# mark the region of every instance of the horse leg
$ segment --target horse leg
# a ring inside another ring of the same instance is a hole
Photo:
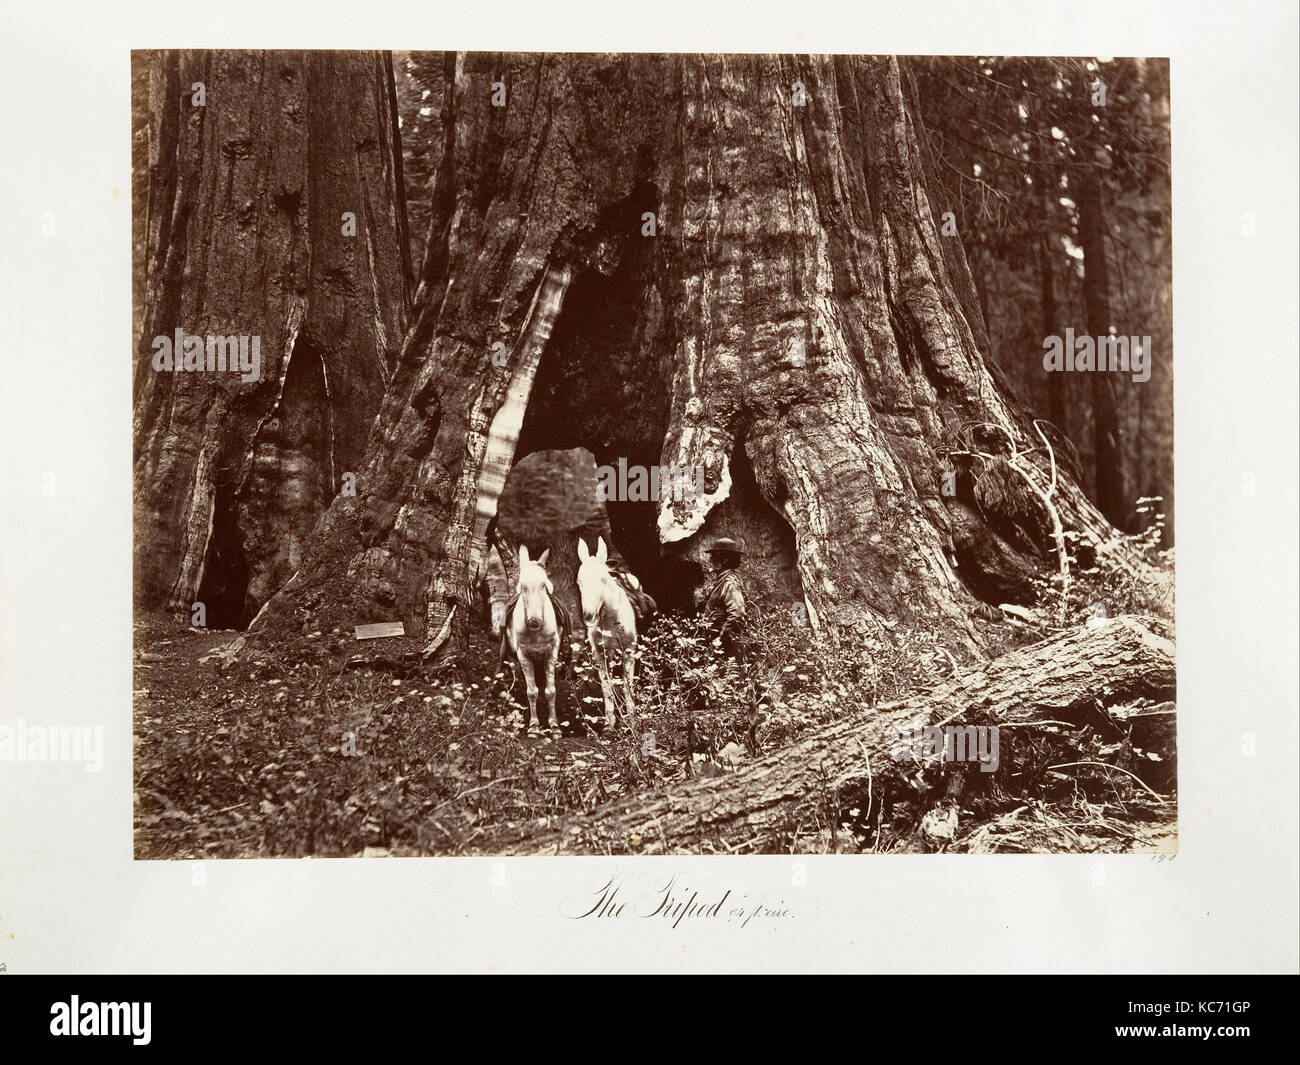
[[[596,663],[601,686],[606,716],[606,725],[607,729],[614,729],[616,722],[615,705],[608,661],[605,653],[601,651],[596,653]]]
[[[633,692],[635,669],[635,650],[631,649],[624,652],[623,661],[623,678],[625,690],[628,719],[634,726],[636,721],[633,697]]]
[[[545,672],[544,707],[549,711],[546,721],[542,722],[542,729],[547,730],[553,727],[558,736],[560,729],[560,724],[556,702],[556,673],[557,655],[553,652],[548,656],[544,665]]]
[[[521,653],[520,658],[520,665],[524,674],[528,704],[525,719],[523,733],[528,734],[532,721],[536,718],[537,710],[538,687],[535,674],[535,665],[526,655]]]

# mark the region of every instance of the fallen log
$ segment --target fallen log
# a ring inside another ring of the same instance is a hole
[[[1174,645],[1146,629],[1138,618],[1119,617],[1095,627],[1062,634],[961,672],[931,690],[873,708],[853,708],[840,721],[718,777],[693,780],[653,794],[608,803],[589,813],[565,818],[545,829],[530,833],[496,834],[479,842],[474,851],[493,854],[569,854],[737,852],[753,841],[787,834],[798,825],[824,824],[849,804],[861,807],[869,796],[877,802],[892,789],[915,786],[916,762],[897,757],[901,731],[921,726],[958,725],[1010,726],[1039,722],[1079,726],[1091,724],[1120,733],[1124,724],[1107,711],[1135,700],[1171,700],[1175,694]],[[1004,746],[1029,730],[1013,729],[1001,738]]]

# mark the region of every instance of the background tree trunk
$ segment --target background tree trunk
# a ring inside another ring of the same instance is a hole
[[[298,572],[254,628],[267,635],[385,616],[401,617],[433,647],[457,650],[465,640],[479,558],[480,491],[491,421],[512,388],[526,393],[526,413],[514,456],[549,448],[588,447],[598,462],[702,468],[707,489],[701,504],[613,502],[608,511],[617,546],[660,602],[673,601],[714,535],[746,540],[748,582],[774,600],[804,599],[816,628],[927,630],[958,651],[976,652],[975,595],[1001,595],[1009,576],[1020,586],[1051,548],[1044,535],[1028,541],[1006,532],[1012,518],[975,505],[971,470],[962,467],[955,497],[940,488],[973,427],[1031,446],[1024,416],[987,363],[978,300],[958,238],[939,236],[903,65],[893,58],[732,56],[503,56],[483,53],[448,58],[432,218],[413,320],[379,413],[356,498],[337,496]],[[1057,497],[1063,522],[1097,546],[1114,531],[1066,475]]]
[[[149,52],[134,54],[138,91],[148,93],[148,124],[136,133],[137,151],[148,154],[147,186],[137,204],[136,229],[148,250],[147,266],[136,274],[135,497],[136,589],[141,603],[188,611],[193,601],[205,601],[208,625],[244,625],[298,567],[309,533],[348,472],[356,471],[407,323],[410,271],[391,61],[374,52]],[[260,338],[261,379],[245,382],[233,372],[157,372],[152,367],[154,337],[172,337],[178,328],[190,335],[245,335]]]
[[[1059,335],[1057,302],[1055,292],[1054,269],[1046,238],[1041,238],[1038,259],[1040,287],[1040,306],[1044,337]],[[1048,419],[1063,433],[1068,432],[1065,407],[1065,381],[1060,373],[1045,374],[1048,393]]]
[[[1091,374],[1093,426],[1092,441],[1096,499],[1103,514],[1118,527],[1126,527],[1133,503],[1128,497],[1125,485],[1123,454],[1111,376],[1108,372],[1097,371]],[[1095,338],[1107,337],[1111,328],[1109,268],[1105,248],[1105,219],[1100,180],[1094,170],[1083,171],[1078,201],[1080,241],[1084,254],[1084,295],[1087,332]]]

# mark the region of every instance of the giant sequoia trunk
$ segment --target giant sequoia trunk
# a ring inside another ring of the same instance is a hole
[[[148,250],[147,262],[137,265],[137,366],[135,396],[136,587],[141,603],[189,610],[193,601],[205,602],[208,624],[243,625],[296,570],[311,530],[349,472],[357,470],[407,324],[410,268],[390,61],[377,53],[136,53],[138,94],[147,92],[148,124],[137,133],[137,151],[147,154],[147,182],[136,202],[136,232]],[[158,337],[172,338],[255,337],[260,349],[260,378],[244,380],[239,373],[207,367],[186,372],[154,370]]]
[[[336,496],[291,579],[253,626],[256,639],[374,618],[400,618],[432,648],[456,649],[465,638],[500,466],[532,450],[586,446],[599,462],[703,468],[704,499],[610,504],[616,544],[649,588],[691,570],[715,534],[745,540],[749,585],[771,600],[803,600],[815,627],[932,629],[953,649],[979,650],[971,613],[978,597],[999,597],[1049,555],[1046,519],[1036,533],[976,503],[972,469],[949,455],[1030,440],[1022,414],[986,361],[987,342],[975,289],[958,239],[938,232],[905,64],[889,57],[561,56],[465,54],[448,57],[430,232],[411,323],[387,386],[353,496]],[[1064,524],[1100,547],[1113,530],[1066,477],[1056,497]],[[523,397],[522,432],[503,426],[507,396]],[[387,95],[367,89],[366,107]],[[264,98],[253,112],[279,111]]]

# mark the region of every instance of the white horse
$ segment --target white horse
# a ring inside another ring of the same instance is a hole
[[[528,704],[524,728],[526,732],[535,716],[542,730],[560,729],[556,707],[556,667],[563,637],[552,585],[544,568],[550,549],[531,561],[527,546],[521,544],[519,554],[519,574],[516,594],[507,605],[505,627],[507,639],[524,675]],[[538,685],[536,671],[540,665],[544,681],[543,714],[537,713]]]
[[[588,639],[597,667],[605,706],[606,726],[612,728],[616,721],[614,691],[611,680],[609,657],[612,653],[621,657],[628,718],[635,722],[633,687],[635,670],[636,614],[631,598],[607,565],[608,551],[602,537],[599,541],[595,555],[590,554],[585,542],[580,538],[577,546],[580,563],[577,580]]]

